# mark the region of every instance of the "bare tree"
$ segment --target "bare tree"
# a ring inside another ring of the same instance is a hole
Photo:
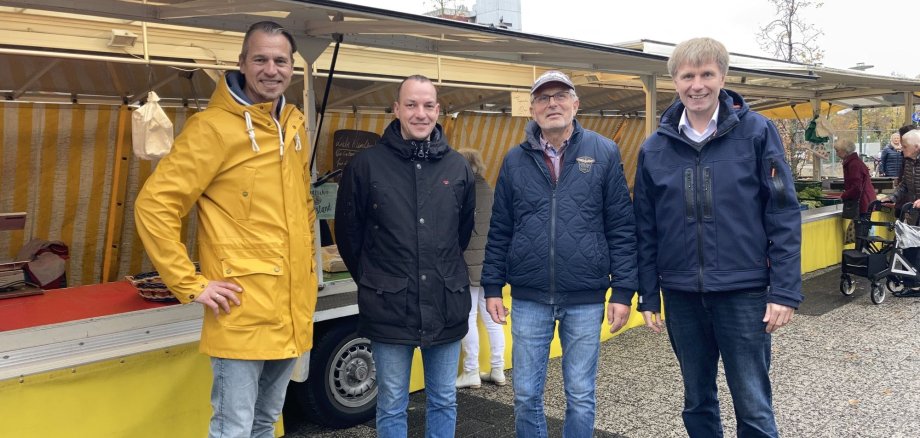
[[[817,40],[824,33],[807,22],[801,16],[803,10],[813,7],[818,10],[824,3],[804,0],[768,0],[774,5],[776,12],[775,18],[760,29],[757,39],[762,49],[779,59],[787,61],[807,63],[818,63],[823,57],[824,51],[817,46]]]
[[[776,11],[774,19],[761,28],[756,37],[761,48],[776,58],[785,61],[807,63],[818,63],[823,57],[824,51],[817,46],[817,40],[824,33],[802,18],[803,11],[813,7],[818,10],[824,3],[806,0],[770,0]],[[785,145],[786,158],[796,178],[800,177],[805,166],[812,154],[813,149],[807,145],[802,134],[809,120],[789,119],[791,120],[773,120]]]
[[[428,14],[439,16],[455,16],[468,15],[469,9],[461,0],[425,0],[425,6],[432,8],[431,12]]]

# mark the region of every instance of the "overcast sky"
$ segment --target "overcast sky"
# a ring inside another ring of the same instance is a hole
[[[761,28],[774,18],[775,10],[769,0],[642,0],[638,1],[606,0],[521,0],[523,32],[609,44],[645,39],[676,43],[692,37],[707,36],[722,41],[730,52],[754,55],[770,56],[758,46],[756,36]],[[889,75],[893,73],[914,78],[920,74],[920,57],[914,49],[920,36],[920,28],[912,24],[912,18],[917,14],[914,2],[907,0],[874,0],[859,2],[848,0],[826,0],[820,9],[810,8],[801,15],[824,34],[818,38],[818,46],[825,51],[824,65],[837,68],[850,68],[860,62],[876,66],[866,72]],[[343,0],[351,3],[412,13],[422,13],[432,8],[430,0]],[[476,0],[464,0],[468,7]]]

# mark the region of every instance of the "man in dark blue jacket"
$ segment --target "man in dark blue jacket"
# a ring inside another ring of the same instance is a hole
[[[543,396],[549,350],[557,320],[563,352],[563,373],[567,405],[563,437],[589,437],[593,435],[595,412],[595,386],[601,327],[605,311],[605,297],[608,289],[614,289],[606,312],[613,332],[622,327],[628,318],[632,296],[637,288],[634,216],[618,148],[614,142],[580,126],[574,119],[579,103],[572,81],[562,72],[548,71],[536,80],[532,88],[530,109],[533,119],[526,128],[526,141],[509,151],[501,167],[495,190],[492,215],[481,280],[490,314],[495,322],[505,324],[507,314],[502,302],[502,287],[510,283],[514,321],[512,326],[516,432],[518,437],[543,437],[547,435]]]
[[[720,355],[736,411],[739,437],[777,437],[769,377],[771,333],[789,322],[802,299],[800,264],[800,213],[790,171],[777,130],[769,120],[751,111],[738,93],[723,89],[729,56],[723,44],[708,38],[696,38],[677,45],[667,65],[680,99],[663,113],[658,131],[648,138],[640,151],[634,198],[637,224],[640,295],[639,309],[652,331],[661,332],[661,289],[667,308],[667,332],[682,371],[685,396],[683,420],[690,437],[714,437],[722,435],[716,379]]]

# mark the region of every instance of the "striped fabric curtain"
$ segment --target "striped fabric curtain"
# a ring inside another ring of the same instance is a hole
[[[113,270],[115,279],[152,269],[135,230],[133,202],[143,183],[153,170],[155,162],[135,159],[131,150],[130,133],[130,108],[109,106],[12,103],[0,103],[0,136],[3,142],[0,157],[0,212],[26,211],[30,214],[24,231],[0,231],[0,260],[12,260],[25,242],[31,239],[61,240],[71,249],[67,275],[69,285],[101,283],[103,261],[107,250],[114,251]],[[495,114],[461,113],[458,118],[441,118],[449,144],[455,148],[467,147],[481,149],[486,165],[486,178],[494,185],[502,161],[508,150],[522,141],[527,118]],[[580,116],[579,121],[585,127],[613,139],[619,144],[630,186],[634,177],[638,150],[643,140],[644,120]],[[317,167],[320,175],[331,169],[333,135],[339,129],[363,130],[381,134],[393,118],[392,114],[328,113],[319,140]],[[115,219],[122,226],[112,242],[118,249],[106,248],[105,240],[109,229],[118,230],[109,220],[115,163],[122,159],[116,153],[119,120],[124,120],[123,149],[127,168],[123,214]],[[196,216],[194,212],[186,218],[183,240],[194,258],[197,253],[195,238]],[[194,110],[182,108],[165,108],[178,134]]]
[[[68,285],[94,284],[101,281],[102,265],[112,190],[113,163],[122,158],[114,156],[120,111],[130,111],[112,106],[4,103],[0,107],[0,137],[3,143],[0,158],[0,212],[24,211],[29,213],[25,229],[21,231],[0,231],[0,261],[13,259],[23,244],[31,239],[61,240],[69,247],[70,257],[67,275]],[[127,114],[124,138],[128,163],[126,202],[122,224],[120,256],[116,262],[118,277],[151,269],[134,229],[133,214],[133,201],[141,185],[152,169],[152,162],[134,159],[130,144],[130,114]],[[178,131],[192,110],[166,109]]]

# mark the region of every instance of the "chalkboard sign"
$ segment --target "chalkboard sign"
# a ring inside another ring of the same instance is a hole
[[[332,170],[337,170],[342,169],[346,166],[353,156],[363,149],[369,148],[375,144],[380,140],[380,136],[372,132],[357,130],[338,130],[334,132],[333,145],[333,157],[334,161]],[[338,181],[338,176],[334,179]]]

